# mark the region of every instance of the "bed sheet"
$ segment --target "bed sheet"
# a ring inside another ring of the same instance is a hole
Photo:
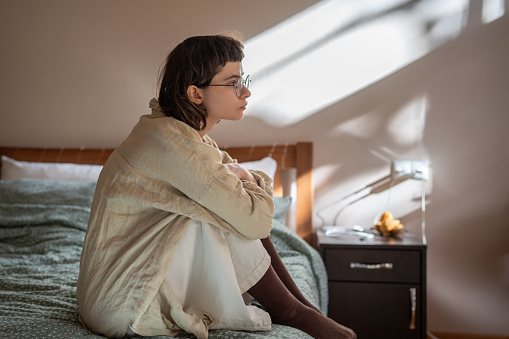
[[[96,183],[59,182],[25,179],[18,180],[0,180],[0,338],[105,338],[84,329],[78,320],[78,306],[75,297],[81,251]],[[326,270],[318,252],[278,221],[274,220],[271,235],[274,243],[290,273],[306,297],[326,314],[328,296]],[[286,338],[290,339],[311,338],[308,335],[296,329],[280,325],[273,325],[272,331],[262,332],[211,330],[208,338]],[[195,338],[192,334],[182,333],[178,338]],[[161,339],[169,337],[159,336],[151,338]]]

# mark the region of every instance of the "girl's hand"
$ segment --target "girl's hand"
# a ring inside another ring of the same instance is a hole
[[[257,182],[253,175],[246,169],[237,163],[230,163],[225,165],[229,168],[229,170],[241,180],[249,181],[254,183],[258,183]]]

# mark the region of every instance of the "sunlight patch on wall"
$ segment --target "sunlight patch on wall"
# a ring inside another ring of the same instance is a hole
[[[387,125],[388,133],[397,144],[408,146],[415,145],[421,143],[424,135],[425,121],[428,103],[427,97],[416,98],[402,108],[392,116]]]
[[[505,0],[484,0],[483,2],[482,13],[482,20],[484,24],[489,23],[503,16],[505,12]]]
[[[380,127],[383,123],[381,116],[376,114],[378,112],[372,112],[357,116],[335,127],[331,132],[331,136],[338,137],[344,135],[352,137],[357,140],[358,139],[367,139],[371,138],[379,131]]]
[[[458,35],[462,28],[464,16],[469,0],[451,0],[446,2],[434,0],[407,1],[401,0],[346,0],[330,1],[325,0],[245,42],[244,69],[252,78],[249,114],[276,126],[285,126],[296,123],[396,71],[421,57],[442,43]]]
[[[333,162],[315,169],[316,186],[321,188],[321,194],[317,194],[317,206],[315,224],[320,226],[333,225],[371,227],[383,211],[390,211],[405,224],[406,228],[424,236],[422,201],[423,194],[428,195],[432,192],[432,171],[430,167],[426,180],[422,180],[418,177],[409,177],[399,176],[393,172],[392,160],[406,160],[429,161],[429,157],[426,152],[423,143],[427,114],[430,104],[427,96],[423,94],[412,98],[398,109],[388,115],[375,110],[346,120],[330,131],[339,144],[351,140],[354,144],[348,147],[350,153],[342,153],[342,157],[338,158],[339,164]],[[335,188],[329,184],[338,178],[342,178]],[[381,145],[391,145],[392,149]],[[359,158],[359,154],[366,155]],[[373,156],[379,159],[374,161]]]

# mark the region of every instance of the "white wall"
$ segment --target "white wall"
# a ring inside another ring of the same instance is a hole
[[[390,168],[384,158],[426,158],[432,162],[433,176],[427,188],[429,192],[426,219],[426,231],[428,243],[428,327],[431,331],[498,334],[508,334],[509,302],[509,179],[506,175],[509,165],[508,109],[509,105],[509,45],[507,41],[509,18],[508,14],[495,22],[464,32],[461,36],[405,68],[296,124],[280,129],[249,116],[237,123],[221,122],[211,134],[221,145],[271,144],[277,142],[314,141],[315,148],[316,211],[322,211],[328,223],[333,219],[341,204],[323,210],[330,203],[388,174]],[[141,114],[148,113],[148,100],[155,95],[155,81],[160,62],[175,44],[190,35],[212,33],[230,29],[240,30],[247,40],[317,1],[197,1],[34,1],[0,1],[0,26],[1,57],[0,146],[89,147],[114,147],[123,140]],[[419,233],[420,217],[417,203],[420,182],[406,182],[344,209],[340,220],[367,222],[384,208],[396,210],[409,229]],[[425,108],[425,130],[419,139],[402,141],[393,123],[409,106]],[[321,226],[321,220],[315,216],[315,227]]]
[[[227,30],[239,30],[247,38],[255,35],[310,5],[317,0],[278,0],[279,6],[273,7],[271,0],[251,1],[150,0],[143,3],[137,0],[77,1],[54,0],[44,1],[24,0],[16,1],[0,0],[0,37],[2,44],[1,82],[0,87],[2,95],[0,129],[0,140],[3,145],[29,145],[89,147],[114,147],[127,135],[141,114],[146,114],[149,100],[156,95],[155,85],[160,64],[174,46],[188,36],[202,34],[214,34]]]

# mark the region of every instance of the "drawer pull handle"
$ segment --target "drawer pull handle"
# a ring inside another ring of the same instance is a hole
[[[391,269],[393,268],[393,264],[391,263],[387,263],[369,264],[363,263],[351,262],[350,264],[350,268],[355,269],[377,269],[375,270],[382,269]]]
[[[414,328],[415,330],[415,322],[417,298],[416,297],[416,288],[410,288],[411,309],[411,319],[409,328],[413,330]]]

